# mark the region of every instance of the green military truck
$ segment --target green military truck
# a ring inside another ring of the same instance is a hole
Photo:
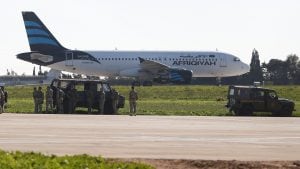
[[[226,106],[231,112],[233,111],[235,115],[240,116],[252,116],[254,112],[272,112],[272,116],[292,116],[292,112],[294,111],[295,103],[290,100],[282,98],[278,98],[277,94],[274,90],[260,87],[250,86],[229,86],[228,95],[228,102]]]
[[[104,114],[117,114],[117,111],[120,108],[124,108],[125,102],[125,97],[119,94],[118,97],[117,110],[115,111],[114,111],[112,103],[112,89],[109,83],[104,82],[99,80],[95,80],[75,79],[54,79],[51,84],[50,86],[53,91],[53,103],[54,107],[57,107],[57,93],[58,89],[61,89],[65,94],[63,100],[63,110],[66,114],[66,112],[71,112],[67,109],[69,109],[69,103],[70,99],[68,98],[66,94],[68,90],[70,90],[71,86],[75,87],[76,91],[77,98],[76,101],[76,107],[81,107],[86,108],[88,107],[87,98],[87,93],[86,91],[91,89],[94,93],[93,100],[92,108],[97,109],[98,109],[99,99],[98,95],[97,97],[97,92],[99,92],[102,86],[105,93]]]

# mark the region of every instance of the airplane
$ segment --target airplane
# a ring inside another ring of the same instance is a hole
[[[229,53],[214,51],[120,51],[116,50],[112,51],[91,51],[71,50],[63,47],[42,22],[34,12],[22,12],[23,18],[31,52],[17,54],[17,58],[35,64],[49,67],[53,69],[92,76],[121,77],[134,77],[142,81],[147,81],[161,83],[186,84],[191,83],[192,77],[215,77],[217,78],[242,75],[250,71],[249,65],[245,64],[237,57]]]

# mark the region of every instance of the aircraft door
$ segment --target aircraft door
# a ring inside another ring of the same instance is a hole
[[[73,52],[66,52],[65,55],[66,58],[65,63],[66,66],[73,66]]]
[[[220,67],[227,67],[227,64],[226,55],[221,55],[223,54],[219,55],[220,61]]]

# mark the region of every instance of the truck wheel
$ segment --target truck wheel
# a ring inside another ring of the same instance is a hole
[[[273,111],[272,114],[272,116],[276,117],[280,116],[280,112],[278,111]]]
[[[252,116],[253,114],[253,110],[251,106],[245,106],[242,108],[242,112],[241,115],[244,116]]]
[[[111,103],[107,105],[105,104],[104,110],[104,114],[106,114],[113,115],[118,113],[119,112],[115,112]]]
[[[290,107],[289,106],[285,106],[281,109],[280,114],[280,116],[284,117],[288,117],[292,116],[292,111]]]
[[[241,110],[239,109],[238,109],[234,110],[235,117],[236,116],[241,116]]]
[[[103,114],[113,114],[113,110],[112,105],[111,103],[105,103],[104,107],[104,111]]]

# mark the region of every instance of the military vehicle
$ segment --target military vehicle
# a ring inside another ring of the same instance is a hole
[[[57,104],[56,102],[56,98],[57,90],[60,89],[64,91],[64,93],[68,93],[66,92],[71,89],[71,86],[75,87],[77,93],[76,106],[76,107],[80,107],[87,108],[88,106],[87,99],[88,101],[86,91],[90,89],[93,91],[94,95],[92,108],[97,109],[98,109],[99,97],[98,99],[97,92],[101,91],[100,90],[102,86],[105,93],[104,115],[105,114],[116,114],[118,113],[114,111],[112,104],[112,89],[109,83],[103,82],[99,80],[95,80],[75,79],[54,79],[51,84],[50,86],[53,91],[53,103],[55,108]],[[117,110],[120,108],[124,108],[125,101],[125,97],[119,94],[118,98],[119,97],[117,106]],[[68,107],[70,99],[65,95],[63,101],[64,112],[69,112]]]
[[[253,112],[272,112],[272,116],[292,116],[292,112],[294,111],[295,103],[290,100],[282,98],[278,98],[278,97],[275,91],[270,89],[260,87],[252,86],[229,86],[228,95],[228,102],[226,106],[231,112],[233,111],[235,115],[240,116],[249,116],[253,115]]]

